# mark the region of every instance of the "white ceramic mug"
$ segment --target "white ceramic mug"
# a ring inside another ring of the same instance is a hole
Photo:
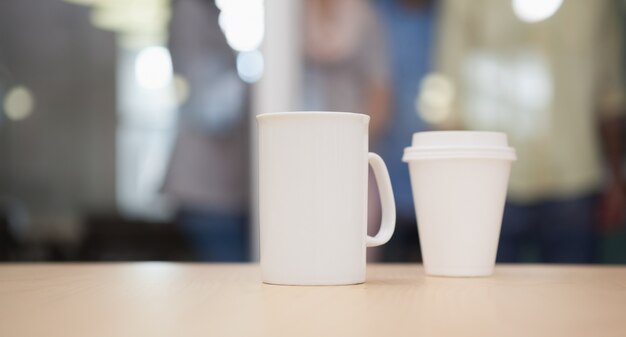
[[[494,132],[457,131],[414,133],[412,146],[405,149],[403,161],[408,162],[416,211],[420,241],[425,272],[430,275],[453,276],[483,276],[490,275],[494,268],[511,164],[516,158],[515,150],[508,146],[506,134]]]
[[[260,260],[264,282],[274,284],[297,285],[336,285],[361,283],[365,281],[366,248],[384,244],[391,238],[395,225],[395,203],[388,173],[383,161],[378,155],[368,152],[368,132],[369,116],[355,113],[333,112],[282,112],[257,115],[259,139]],[[382,207],[382,226],[374,238],[367,235],[368,161],[373,169],[381,195]]]

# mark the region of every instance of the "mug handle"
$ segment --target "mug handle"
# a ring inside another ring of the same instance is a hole
[[[367,247],[374,247],[382,245],[388,242],[392,236],[395,228],[396,216],[395,201],[388,171],[383,159],[379,155],[370,152],[368,155],[368,161],[373,170],[374,176],[379,190],[382,207],[382,222],[378,233],[373,237],[368,235],[366,241]]]

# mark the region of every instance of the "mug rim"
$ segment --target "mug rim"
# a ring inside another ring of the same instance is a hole
[[[333,111],[283,111],[279,112],[275,112],[263,113],[256,116],[256,118],[258,121],[271,118],[286,117],[309,117],[313,116],[317,117],[322,116],[344,117],[361,120],[368,121],[370,120],[370,116],[362,113],[353,112]]]

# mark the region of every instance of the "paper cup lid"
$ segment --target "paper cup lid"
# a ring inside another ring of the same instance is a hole
[[[510,160],[516,160],[515,150],[508,145],[506,133],[496,132],[470,131],[433,131],[431,132],[421,132],[413,134],[412,146],[406,148],[404,152],[403,161],[407,162],[411,160],[436,159],[473,158],[484,158]]]

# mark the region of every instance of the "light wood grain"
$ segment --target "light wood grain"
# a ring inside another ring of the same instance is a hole
[[[427,277],[419,265],[369,265],[367,283],[354,286],[324,287],[286,287],[261,284],[259,267],[254,265],[171,264],[167,263],[127,263],[129,264],[0,265],[0,337],[44,336],[350,336],[626,336],[626,267],[498,266],[494,276],[486,278],[449,278]]]

